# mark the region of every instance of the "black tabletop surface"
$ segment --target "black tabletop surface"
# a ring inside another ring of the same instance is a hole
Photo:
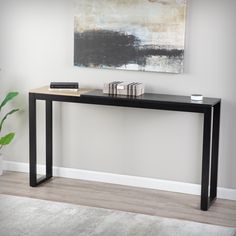
[[[82,95],[80,96],[91,96],[99,98],[115,99],[119,99],[141,101],[148,101],[168,103],[172,103],[191,104],[197,104],[205,106],[213,106],[222,100],[218,98],[213,98],[205,97],[204,96],[203,101],[192,101],[190,96],[170,95],[166,94],[162,94],[146,93],[140,96],[135,97],[119,95],[113,95],[105,94],[100,90],[93,90],[89,92]]]

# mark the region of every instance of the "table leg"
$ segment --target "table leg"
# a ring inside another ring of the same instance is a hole
[[[46,100],[46,176],[47,178],[51,178],[53,176],[53,172],[52,168],[53,164],[53,147],[52,149],[53,143],[52,126],[53,125],[52,120],[52,101],[48,100]]]
[[[204,114],[204,121],[203,140],[203,146],[202,165],[202,174],[201,193],[201,210],[207,211],[209,207],[209,174],[210,158],[210,154],[211,134],[211,108],[208,108]]]
[[[214,106],[213,117],[213,122],[212,147],[211,166],[211,175],[210,194],[210,200],[213,201],[216,199],[217,195],[217,186],[218,168],[218,163],[219,145],[219,141],[220,123],[220,114],[221,104],[220,102]]]
[[[52,171],[52,158],[53,154],[52,149],[52,141],[53,143],[52,136],[52,105],[52,101],[47,100],[45,101],[46,105],[46,175],[39,178],[37,178],[37,137],[36,130],[37,132],[36,121],[36,98],[34,94],[29,94],[29,143],[30,165],[30,185],[31,187],[35,187],[46,181],[51,178],[53,174]]]
[[[35,95],[33,94],[29,94],[29,145],[30,163],[30,186],[35,187],[37,184],[37,169],[36,142],[36,102]]]

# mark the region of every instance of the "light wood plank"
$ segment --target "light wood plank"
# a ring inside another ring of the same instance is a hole
[[[64,90],[60,89],[50,89],[49,86],[43,86],[45,87],[35,88],[37,89],[31,89],[29,92],[31,93],[42,94],[55,95],[66,96],[70,96],[81,97],[79,96],[88,92],[92,91],[92,89],[82,88],[81,88],[77,91]]]
[[[198,196],[147,189],[95,182],[63,178],[54,178],[48,182],[38,187],[34,188],[29,187],[28,174],[13,172],[7,172],[2,176],[0,178],[0,193],[19,196],[24,196],[33,198],[77,204],[125,211],[159,216],[193,221],[218,225],[236,227],[236,201],[231,201],[218,199],[210,209],[209,211],[205,212],[199,210],[200,201]]]

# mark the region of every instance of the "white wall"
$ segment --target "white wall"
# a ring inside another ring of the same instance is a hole
[[[0,0],[0,69],[0,92],[2,97],[5,92],[11,90],[17,90],[21,93],[14,105],[22,108],[22,112],[13,117],[7,122],[5,131],[16,130],[17,136],[13,144],[3,151],[8,160],[28,162],[28,122],[27,93],[29,89],[47,84],[51,81],[78,81],[82,87],[102,88],[103,83],[114,80],[139,81],[145,83],[147,92],[178,94],[188,95],[196,92],[206,96],[223,98],[222,107],[220,144],[219,186],[229,188],[236,188],[236,147],[235,143],[236,137],[236,82],[235,78],[236,70],[235,62],[236,48],[235,44],[236,40],[236,0],[190,0],[189,4],[186,40],[185,67],[185,73],[179,75],[123,71],[103,70],[78,68],[73,66],[73,4],[67,0],[48,1],[16,0]],[[57,166],[69,167],[92,170],[196,183],[200,183],[202,136],[202,115],[187,113],[135,109],[75,104],[56,104],[54,108],[55,113],[54,120],[55,136],[54,159]],[[39,162],[43,164],[44,144],[44,107],[40,102],[38,108],[39,128],[38,132],[39,142]]]

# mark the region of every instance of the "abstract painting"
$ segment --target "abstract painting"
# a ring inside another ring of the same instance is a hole
[[[75,0],[75,4],[74,37],[74,65],[82,67],[107,68],[144,71],[175,73],[182,73],[184,68],[184,50],[185,32],[186,10],[186,0]]]

